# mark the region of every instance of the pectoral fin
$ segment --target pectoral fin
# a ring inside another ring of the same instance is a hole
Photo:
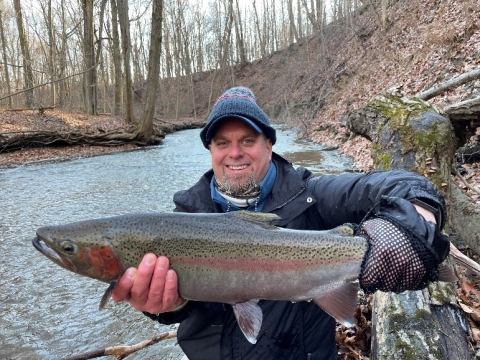
[[[337,288],[320,296],[320,297],[313,299],[315,303],[342,324],[348,327],[354,326],[354,315],[357,303],[359,283],[345,282]]]
[[[114,281],[110,283],[110,284],[103,295],[99,305],[99,310],[103,310],[111,295],[117,283],[118,282]]]
[[[246,338],[250,343],[255,344],[262,324],[263,318],[262,310],[258,305],[256,300],[252,300],[247,302],[241,303],[237,303],[232,305],[237,322]]]

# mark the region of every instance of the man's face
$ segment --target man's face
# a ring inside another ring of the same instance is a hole
[[[245,193],[252,187],[258,186],[266,174],[268,170],[272,155],[272,147],[271,140],[260,134],[242,120],[234,119],[226,119],[218,127],[209,146],[212,158],[212,166],[217,182],[221,184],[223,188],[227,188],[232,195]]]

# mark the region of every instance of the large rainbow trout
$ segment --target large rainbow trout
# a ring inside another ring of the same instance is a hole
[[[167,256],[179,279],[179,293],[183,298],[191,300],[227,303],[232,305],[239,325],[249,341],[255,343],[262,321],[262,312],[257,303],[259,299],[296,301],[312,300],[344,325],[351,326],[357,301],[358,281],[362,262],[369,243],[364,237],[355,236],[352,227],[345,225],[326,231],[311,231],[284,229],[270,224],[279,217],[272,214],[239,211],[225,214],[198,214],[176,213],[134,214],[79,222],[63,225],[38,228],[33,246],[55,263],[78,274],[111,283],[101,301],[100,308],[105,305],[118,279],[127,268],[138,265],[146,252]]]

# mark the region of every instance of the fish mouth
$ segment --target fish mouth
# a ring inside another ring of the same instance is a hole
[[[77,268],[67,259],[63,257],[50,247],[49,247],[47,243],[38,236],[36,236],[32,241],[32,245],[40,252],[54,262],[63,267],[74,272]]]

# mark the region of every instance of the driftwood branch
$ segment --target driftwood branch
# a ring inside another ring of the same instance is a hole
[[[104,349],[100,349],[64,358],[63,360],[83,360],[92,359],[96,358],[110,355],[115,356],[115,360],[120,360],[125,358],[133,353],[155,344],[163,340],[174,338],[178,335],[176,331],[172,331],[170,332],[165,332],[157,335],[152,338],[133,345],[127,346],[122,346],[108,347]]]
[[[457,87],[466,83],[480,78],[480,69],[476,69],[458,76],[447,81],[443,83],[436,85],[431,88],[424,91],[416,94],[415,97],[422,100],[426,101],[447,91]]]
[[[455,260],[455,262],[462,266],[466,267],[480,275],[480,265],[465,255],[459,250],[451,243],[450,244],[450,252],[449,256]]]

